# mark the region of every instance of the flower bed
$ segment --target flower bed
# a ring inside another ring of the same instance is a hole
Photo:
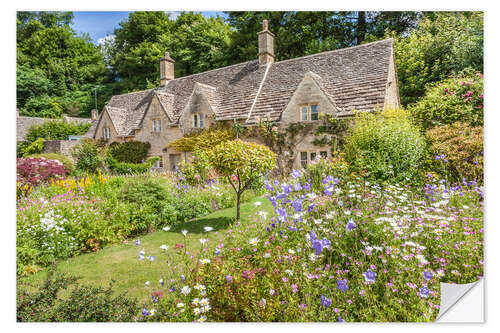
[[[288,183],[266,183],[270,199],[276,211],[271,217],[264,210],[258,213],[253,224],[236,226],[227,231],[220,243],[210,245],[203,257],[191,259],[192,271],[182,271],[181,279],[157,285],[152,296],[153,303],[144,310],[142,319],[156,321],[427,321],[433,321],[439,312],[440,294],[440,282],[470,283],[483,276],[483,212],[482,189],[473,182],[449,186],[439,183],[429,184],[422,189],[395,185],[381,186],[360,180],[340,180],[330,176],[324,177],[322,190],[314,192],[308,182],[302,180],[297,171]]]

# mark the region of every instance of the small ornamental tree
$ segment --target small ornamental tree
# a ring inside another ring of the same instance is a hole
[[[236,140],[222,142],[207,153],[209,162],[216,172],[227,180],[231,185],[236,193],[236,220],[239,221],[240,217],[240,199],[242,194],[253,182],[276,166],[276,154],[265,146],[236,139]]]

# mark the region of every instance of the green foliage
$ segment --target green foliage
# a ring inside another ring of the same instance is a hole
[[[183,160],[177,165],[177,169],[178,177],[181,182],[192,186],[195,185],[203,185],[207,180],[214,179],[215,176],[209,162],[207,152],[202,150],[196,149],[192,156],[192,160],[188,162]]]
[[[421,126],[426,128],[459,122],[465,122],[472,126],[482,126],[484,113],[483,86],[483,75],[479,73],[473,76],[452,78],[433,84],[427,86],[425,95],[409,107],[410,112]]]
[[[175,78],[212,69],[226,66],[226,52],[229,42],[230,28],[221,18],[207,18],[199,13],[183,12],[174,20],[170,19],[168,14],[164,12],[144,12],[138,11],[130,14],[127,20],[120,23],[120,27],[114,30],[115,40],[108,48],[110,63],[113,69],[121,79],[123,90],[128,91],[146,88],[151,82],[157,87],[159,78],[159,59],[164,56],[165,51],[169,51],[172,58],[176,61],[175,68]]]
[[[438,12],[427,16],[421,21],[415,31],[407,36],[403,36],[395,38],[395,57],[402,105],[408,105],[424,95],[427,84],[443,80],[454,74],[458,74],[468,69],[483,73],[483,12]]]
[[[221,127],[223,126],[212,126],[208,128],[198,132],[194,132],[189,135],[186,135],[181,138],[173,141],[168,146],[174,148],[177,150],[183,152],[191,152],[197,150],[208,150],[218,145],[223,142],[235,139],[235,135],[232,129]]]
[[[44,147],[44,141],[46,141],[42,138],[39,138],[30,143],[28,142],[21,148],[22,150],[22,157],[26,157],[32,154],[38,154],[42,152]]]
[[[408,113],[403,110],[391,110],[387,109],[382,112],[372,113],[358,113],[355,120],[354,126],[350,128],[344,148],[346,160],[351,170],[360,173],[369,178],[380,180],[403,181],[407,178],[411,179],[417,172],[423,161],[425,149],[425,142],[417,127],[411,123]]]
[[[88,115],[94,103],[93,89],[96,84],[108,83],[113,79],[98,46],[94,45],[88,35],[77,36],[70,26],[73,16],[72,12],[17,12],[17,76],[16,80],[18,89],[17,106],[24,115],[56,118],[63,113],[83,116]],[[100,109],[109,97],[111,91],[104,90],[109,94],[98,100]]]
[[[323,179],[328,175],[334,175],[338,179],[346,179],[348,172],[348,165],[345,161],[342,153],[335,153],[331,159],[327,159],[323,158],[318,154],[315,160],[308,164],[305,169],[302,177],[305,181],[309,182],[312,187],[314,191],[322,192],[324,188]]]
[[[29,157],[50,159],[57,160],[63,164],[67,174],[72,174],[75,169],[75,165],[73,161],[68,157],[60,154],[54,153],[43,153],[41,154],[35,154],[27,156]]]
[[[78,278],[55,273],[52,269],[42,286],[35,291],[31,291],[23,285],[18,285],[17,298],[17,309],[16,316],[18,322],[117,322],[132,321],[139,311],[137,300],[132,300],[123,295],[113,296],[112,284],[107,288],[88,286],[77,283]],[[61,291],[72,290],[69,295],[65,297],[61,296]]]
[[[147,156],[148,151],[150,147],[150,142],[129,141],[120,143],[116,142],[111,143],[109,147],[109,154],[119,162],[134,163],[141,163]]]
[[[237,212],[236,219],[239,220],[240,216],[240,212],[239,208],[241,194],[255,182],[276,166],[276,154],[270,150],[265,146],[253,143],[245,142],[238,139],[235,140],[222,142],[211,150],[207,152],[207,157],[210,164],[218,174],[231,184],[236,193],[237,199]]]
[[[120,162],[116,161],[113,157],[109,156],[105,158],[105,162],[111,172],[122,175],[133,174],[143,174],[149,172],[153,166],[156,162],[161,160],[161,158],[157,156],[150,157],[143,163],[132,163]]]
[[[101,152],[102,149],[92,140],[88,139],[82,139],[79,144],[73,147],[72,154],[73,158],[77,161],[76,164],[76,169],[79,171],[91,173],[97,173],[98,169],[102,168],[104,164],[104,158]]]
[[[445,125],[433,128],[427,131],[427,138],[430,145],[429,150],[430,154],[429,158],[428,167],[431,171],[437,172],[442,179],[447,179],[449,182],[454,181],[460,182],[464,179],[469,180],[473,180],[483,184],[484,171],[483,166],[484,145],[483,128],[482,126],[473,127],[465,123],[457,122],[450,125]]]
[[[86,123],[77,123],[55,120],[53,121],[46,121],[42,124],[37,125],[37,124],[31,126],[28,130],[26,137],[26,141],[32,142],[40,138],[47,140],[67,140],[69,135],[83,135],[87,132],[91,125],[92,124]]]

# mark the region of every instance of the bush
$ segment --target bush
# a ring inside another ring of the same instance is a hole
[[[473,126],[482,126],[484,109],[483,102],[483,77],[480,73],[474,76],[448,79],[436,84],[428,86],[425,96],[409,108],[409,109],[417,121],[422,127],[427,128],[449,124],[456,122],[463,122]]]
[[[224,128],[220,125],[216,125],[184,136],[181,138],[171,142],[168,146],[174,148],[179,151],[187,151],[189,152],[197,150],[208,150],[218,145],[223,142],[235,139],[235,135],[233,130],[229,128]]]
[[[32,154],[38,154],[42,152],[44,147],[44,140],[43,138],[39,138],[34,141],[30,143],[28,142],[27,142],[21,147],[22,157],[26,157]]]
[[[439,126],[427,131],[427,138],[430,145],[430,168],[438,173],[442,178],[446,178],[450,181],[462,181],[462,179],[475,180],[483,183],[483,155],[484,151],[483,142],[483,127],[472,127],[464,123],[458,122],[450,125]]]
[[[116,142],[111,143],[109,147],[109,152],[111,156],[119,162],[132,163],[141,163],[147,156],[148,151],[150,147],[150,142],[145,142],[132,141],[120,143]]]
[[[150,170],[157,161],[161,160],[161,158],[157,156],[150,157],[143,163],[137,163],[139,164],[120,162],[116,161],[113,157],[109,156],[105,159],[106,164],[112,172],[118,174],[122,175],[133,174],[143,174],[149,172]]]
[[[305,171],[302,178],[312,186],[313,190],[318,191],[323,188],[323,179],[328,175],[335,175],[335,177],[340,179],[345,177],[347,174],[348,166],[343,157],[343,154],[338,153],[331,158],[333,159],[330,160],[323,158],[318,154],[313,162],[307,165]]]
[[[185,161],[181,161],[177,166],[176,170],[177,174],[177,178],[183,183],[187,184],[191,186],[205,184],[208,180],[212,180],[216,177],[215,173],[212,169],[207,158],[207,153],[203,151],[199,150],[195,150],[195,151],[190,162]]]
[[[33,125],[30,127],[26,136],[26,141],[32,142],[39,138],[43,138],[46,140],[67,140],[69,135],[83,135],[87,132],[91,125],[92,124],[86,123],[69,123],[65,121],[59,120],[54,120],[50,121],[47,121],[42,124],[38,125]]]
[[[62,163],[68,175],[69,174],[73,173],[75,166],[74,162],[69,158],[66,156],[60,154],[54,153],[44,153],[42,154],[36,154],[28,156],[28,157],[39,158],[43,158],[47,159],[56,160]]]
[[[36,186],[53,178],[57,178],[65,176],[67,173],[62,163],[56,160],[48,160],[44,158],[17,158],[17,182],[25,184],[29,184],[32,186]]]
[[[118,322],[133,321],[139,310],[137,301],[129,299],[124,295],[113,296],[112,284],[106,289],[77,284],[77,278],[64,275],[58,273],[54,276],[53,270],[51,270],[42,286],[37,291],[29,291],[20,286],[17,293],[17,310],[16,317],[18,322]],[[72,288],[71,294],[65,297],[61,296],[61,291],[66,290]]]
[[[417,172],[423,160],[425,151],[425,141],[417,128],[412,124],[406,111],[402,110],[387,110],[376,113],[360,113],[356,116],[354,125],[349,131],[345,147],[345,156],[351,171],[360,173],[367,177],[382,180],[402,181],[406,178],[412,178]]]
[[[103,153],[100,151],[102,150],[93,140],[89,139],[83,139],[79,144],[73,147],[72,154],[73,158],[77,161],[76,164],[76,169],[79,171],[93,173],[97,173],[98,169],[103,167],[104,163]]]

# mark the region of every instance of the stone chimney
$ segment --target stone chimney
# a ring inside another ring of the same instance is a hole
[[[173,80],[174,78],[174,65],[175,61],[174,60],[170,58],[169,52],[165,52],[165,56],[164,57],[160,59],[160,86],[165,86],[168,80]]]
[[[91,119],[92,121],[96,121],[98,117],[98,113],[97,109],[92,109],[91,112]]]
[[[258,55],[259,59],[259,64],[266,64],[274,62],[274,37],[275,35],[268,30],[268,20],[263,20],[262,24],[263,30],[258,33],[258,43],[259,51]]]

